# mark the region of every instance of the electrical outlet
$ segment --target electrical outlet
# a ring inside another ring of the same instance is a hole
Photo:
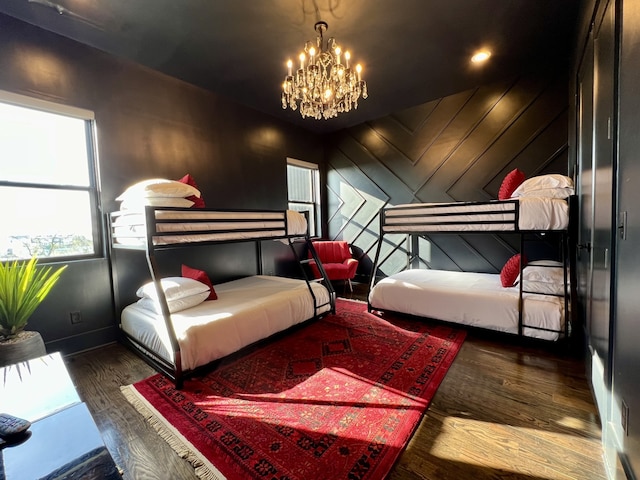
[[[621,420],[623,431],[624,431],[626,435],[628,435],[629,415],[629,408],[625,401],[623,400],[622,399],[621,406]]]
[[[75,324],[82,323],[82,319],[81,314],[79,311],[74,311],[76,312],[70,312],[70,319],[72,324]]]

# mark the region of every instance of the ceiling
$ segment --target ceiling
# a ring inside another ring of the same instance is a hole
[[[1,12],[104,51],[133,61],[319,133],[345,128],[497,79],[508,77],[539,66],[566,64],[577,19],[579,0],[207,0],[1,0]],[[315,39],[314,23],[319,20],[327,21],[329,28],[324,37],[334,36],[342,48],[351,50],[352,60],[363,65],[363,79],[367,81],[369,98],[360,102],[357,110],[327,120],[303,119],[298,112],[282,109],[280,95],[288,58],[296,60],[306,41]],[[478,48],[489,48],[494,53],[486,65],[473,68],[468,59]]]

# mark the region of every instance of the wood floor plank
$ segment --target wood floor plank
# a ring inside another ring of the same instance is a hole
[[[584,372],[584,360],[534,346],[523,346],[502,336],[480,335],[471,332],[436,394],[427,412],[388,478],[392,480],[505,480],[606,480],[601,443],[601,431],[595,406]],[[124,479],[169,479],[190,480],[196,478],[192,467],[177,455],[121,394],[120,387],[148,377],[156,372],[122,344],[114,344],[64,359],[80,395],[90,409],[115,461],[124,470]],[[367,297],[356,285],[352,297],[362,299]]]

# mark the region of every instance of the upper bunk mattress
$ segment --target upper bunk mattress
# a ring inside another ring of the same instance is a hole
[[[257,341],[314,317],[314,303],[307,284],[304,280],[270,276],[253,276],[215,285],[217,300],[206,301],[197,306],[171,314],[173,324],[180,348],[183,370],[189,370],[223,357]],[[163,317],[134,303],[124,308],[121,315],[121,328],[135,339],[147,346],[160,357],[173,362],[173,355]],[[310,282],[318,305],[326,304],[319,313],[330,311],[328,290],[320,283]]]
[[[399,272],[379,281],[369,293],[369,304],[375,309],[386,310],[516,334],[518,333],[519,316],[518,312],[519,290],[518,286],[507,288],[502,287],[499,274],[492,274],[421,269],[415,269]],[[524,335],[545,340],[557,340],[564,329],[564,299],[554,296],[523,293],[524,304],[523,313]],[[538,330],[526,326],[543,328],[548,330]]]
[[[521,197],[523,198],[502,201],[438,203],[408,204],[385,208],[382,227],[383,233],[442,232],[526,231],[567,230],[569,223],[569,205],[567,199],[542,197]]]
[[[307,232],[307,221],[301,213],[292,210],[280,211],[219,211],[200,209],[170,209],[152,208],[152,222],[147,226],[145,213],[137,211],[121,211],[114,215],[112,227],[114,245],[142,246],[146,244],[146,234],[150,233],[154,245],[167,245],[198,242],[246,240],[265,238],[279,238],[287,236],[304,236]]]

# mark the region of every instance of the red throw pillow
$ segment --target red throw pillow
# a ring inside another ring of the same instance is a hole
[[[214,288],[211,281],[208,276],[204,271],[192,268],[183,264],[182,267],[182,277],[190,278],[205,284],[210,288],[210,294],[207,300],[215,300],[218,298]]]
[[[506,175],[504,179],[499,190],[498,197],[499,200],[505,200],[511,198],[512,193],[516,190],[519,185],[523,183],[526,178],[525,173],[516,168]]]
[[[205,208],[205,203],[202,196],[198,197],[194,195],[185,198],[195,203],[191,208]],[[190,174],[186,174],[186,175],[177,181],[187,184],[199,190],[198,186],[193,178]]]
[[[516,254],[507,260],[500,273],[500,277],[501,283],[503,287],[513,287],[520,273],[520,260],[521,254]],[[526,264],[526,258],[522,256],[523,266]]]

